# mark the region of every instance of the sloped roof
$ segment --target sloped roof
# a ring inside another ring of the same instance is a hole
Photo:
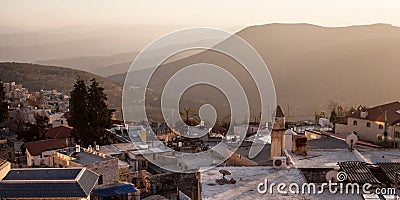
[[[347,162],[340,162],[338,163],[342,171],[343,170],[347,175],[347,179],[346,181],[353,183],[365,183],[376,184],[381,182],[372,174],[372,173],[368,167],[367,167],[365,162],[349,161],[345,161]]]
[[[91,171],[85,168],[50,168],[46,169],[12,169],[0,183],[0,197],[13,198],[54,198],[77,197],[84,198],[88,197],[96,184],[98,179],[98,175]]]
[[[48,138],[54,139],[69,138],[73,129],[72,127],[61,126],[57,126],[59,127],[52,128],[48,130],[47,134]]]
[[[396,172],[397,174],[400,170],[400,164],[399,162],[395,162],[393,163],[378,163],[378,166],[382,169],[385,174],[390,180],[392,183],[396,183]]]
[[[285,116],[280,106],[278,105],[277,107],[275,116],[278,117],[285,117]]]
[[[53,150],[66,148],[67,146],[64,141],[57,139],[51,139],[49,140],[44,140],[40,141],[30,142],[25,143],[25,147],[29,152],[32,156],[42,155],[41,154],[42,152],[47,151]]]
[[[396,122],[400,120],[400,114],[397,112],[400,111],[400,102],[396,101],[391,103],[386,104],[377,106],[366,110],[368,112],[368,116],[365,118],[361,118],[361,111],[357,111],[350,116],[351,118],[362,119],[373,121],[385,122],[385,110],[386,112],[387,122],[391,123]]]

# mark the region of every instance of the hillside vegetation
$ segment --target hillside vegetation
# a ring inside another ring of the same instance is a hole
[[[67,95],[72,89],[74,84],[79,77],[87,81],[88,81],[94,78],[99,82],[102,87],[104,87],[107,94],[110,107],[114,108],[120,111],[121,103],[122,86],[119,84],[102,77],[83,71],[67,68],[52,66],[48,66],[26,63],[4,62],[6,63],[0,63],[0,79],[4,82],[9,82],[14,81],[18,83],[22,83],[24,87],[28,88],[31,91],[38,91],[42,89],[47,90],[57,89],[59,91],[65,92]]]

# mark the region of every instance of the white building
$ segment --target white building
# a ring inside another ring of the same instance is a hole
[[[381,105],[368,109],[364,109],[356,111],[352,115],[348,117],[347,124],[336,124],[335,129],[335,133],[344,133],[349,134],[355,132],[358,136],[360,140],[371,142],[378,144],[383,142],[386,136],[387,141],[392,142],[392,143],[399,138],[400,134],[400,127],[397,127],[397,125],[400,121],[400,102],[395,102]]]
[[[26,149],[27,165],[30,166],[39,166],[43,165],[48,166],[53,166],[53,161],[52,157],[53,153],[57,150],[66,148],[68,146],[61,140],[57,139],[54,139],[50,140],[45,140],[32,142],[28,142],[24,144]]]

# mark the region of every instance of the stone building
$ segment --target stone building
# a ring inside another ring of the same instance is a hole
[[[26,153],[27,165],[30,166],[48,166],[50,167],[54,165],[53,162],[52,155],[56,150],[63,149],[67,147],[63,140],[56,139],[53,139],[49,140],[45,140],[25,143],[24,145],[26,149]]]
[[[66,168],[71,167],[85,167],[91,170],[99,175],[98,184],[113,184],[119,182],[118,159],[106,155],[98,152],[90,148],[80,148],[79,146],[75,148],[66,148],[53,153],[54,167]]]

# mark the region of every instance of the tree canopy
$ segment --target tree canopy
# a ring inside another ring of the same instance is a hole
[[[86,86],[85,81],[79,78],[74,85],[73,91],[71,92],[70,105],[70,111],[71,117],[68,122],[75,129],[74,136],[76,141],[85,146],[97,144],[104,145],[114,143],[116,139],[114,134],[106,130],[111,127],[112,123],[111,119],[113,110],[108,108],[107,100],[107,96],[104,92],[104,88],[99,86],[99,84],[96,79],[92,79],[90,86]]]
[[[6,100],[6,93],[5,89],[3,85],[3,83],[0,79],[0,124],[4,122],[8,119],[8,104]]]

